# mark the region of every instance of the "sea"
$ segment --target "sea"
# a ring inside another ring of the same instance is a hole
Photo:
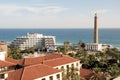
[[[93,29],[0,29],[0,41],[3,41],[7,43],[10,43],[17,37],[25,36],[27,33],[37,33],[42,34],[48,36],[56,36],[56,41],[57,45],[63,45],[64,41],[69,40],[71,45],[77,45],[80,40],[85,43],[89,43],[93,42]],[[114,28],[110,29],[99,29],[99,43],[112,45],[113,46],[120,49],[120,28],[116,29],[112,29]]]

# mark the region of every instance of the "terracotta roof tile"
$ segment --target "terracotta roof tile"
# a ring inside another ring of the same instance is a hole
[[[53,54],[49,54],[45,56],[38,57],[32,58],[27,58],[19,60],[15,60],[8,58],[6,60],[17,64],[26,66],[30,65],[39,64],[39,63],[47,65],[53,67],[60,65],[61,65],[73,62],[78,61],[78,60],[71,57],[59,54],[55,54],[57,53]]]
[[[24,65],[29,65],[36,64],[43,63],[43,61],[57,59],[58,58],[62,58],[61,54],[47,54],[49,55],[39,57],[31,58],[25,58],[25,62]]]
[[[25,67],[24,70],[21,80],[31,80],[35,79],[46,76],[56,73],[61,72],[60,70],[52,68],[48,66],[41,64],[37,64],[39,65],[34,65]],[[26,74],[27,74],[27,75],[26,76]]]
[[[6,67],[15,65],[16,64],[6,61],[0,60],[0,67]]]
[[[17,70],[15,70],[11,72],[8,73],[8,77],[7,80],[21,80],[22,75],[23,71],[23,68]]]
[[[17,64],[22,65],[24,65],[24,60],[26,59],[17,60],[10,58],[6,58],[5,60],[13,63],[17,65]]]
[[[82,68],[80,70],[80,75],[81,77],[87,79],[85,78],[90,78],[92,76],[93,72],[91,70]]]
[[[5,60],[12,62],[16,64],[22,65],[23,67],[23,68],[16,70],[12,72],[9,73],[11,74],[8,74],[8,80],[31,80],[39,78],[45,76],[56,73],[61,72],[60,70],[56,69],[53,68],[53,67],[66,64],[69,63],[77,61],[80,61],[78,60],[64,55],[58,54],[48,54],[50,55],[40,57],[32,58],[27,58],[19,60],[15,60],[8,58]]]
[[[24,65],[26,66],[35,64],[39,64],[43,62],[44,58],[43,56],[41,57],[29,58],[25,58]]]
[[[56,69],[53,68],[42,64],[39,64],[35,65],[29,66],[13,71],[8,73],[8,79],[6,80],[31,80],[46,76],[56,73],[61,72],[60,70]]]
[[[79,60],[73,58],[68,56],[62,55],[62,57],[50,60],[43,61],[43,64],[53,67],[66,64],[69,63],[79,61]]]
[[[7,45],[4,43],[0,42],[0,45]]]

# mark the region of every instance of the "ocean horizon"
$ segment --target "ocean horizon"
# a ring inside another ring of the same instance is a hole
[[[27,29],[29,28],[21,29],[17,29],[14,28],[10,29],[0,29],[0,41],[6,41],[4,42],[8,43],[12,42],[16,37],[24,36],[28,33],[37,33],[42,34],[48,36],[56,36],[56,41],[57,45],[63,45],[64,41],[69,40],[72,45],[76,45],[79,41],[79,40],[83,40],[81,41],[85,43],[89,43],[93,42],[93,29],[91,28],[88,29],[84,28],[86,29],[81,28],[75,29],[73,28],[69,29],[65,28],[67,29],[58,29],[54,28],[50,29]],[[105,44],[109,44],[114,46],[115,47],[120,48],[120,28],[102,28],[100,29],[99,30],[99,43]]]

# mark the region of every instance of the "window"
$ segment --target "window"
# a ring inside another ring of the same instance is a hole
[[[66,66],[67,70],[69,70],[69,65]]]
[[[57,74],[56,76],[58,80],[60,79],[60,74]]]
[[[76,63],[76,66],[78,66],[78,63]]]
[[[69,65],[67,65],[67,68],[69,68]]]
[[[62,65],[61,70],[64,70],[64,66],[63,67]]]
[[[51,76],[50,75],[49,80],[53,80],[53,76]]]
[[[4,74],[0,74],[0,79],[3,79],[4,78]]]
[[[74,67],[74,64],[72,64],[71,67]]]

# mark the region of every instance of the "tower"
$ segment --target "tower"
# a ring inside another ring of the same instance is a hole
[[[95,13],[94,22],[94,43],[98,44],[98,31],[97,18],[97,13]]]

